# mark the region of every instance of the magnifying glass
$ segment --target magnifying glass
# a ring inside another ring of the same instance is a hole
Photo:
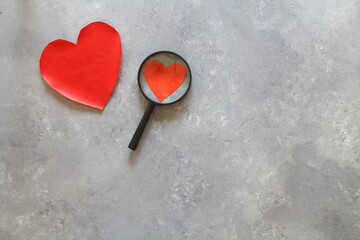
[[[133,150],[136,150],[139,141],[152,112],[156,104],[157,105],[166,105],[174,103],[178,101],[185,96],[189,89],[191,84],[191,72],[188,64],[182,57],[175,53],[167,51],[159,51],[161,52],[156,52],[147,57],[142,63],[138,72],[138,84],[141,91],[144,96],[149,102],[144,114],[138,126],[128,147]]]

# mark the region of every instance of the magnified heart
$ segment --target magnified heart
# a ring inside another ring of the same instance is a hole
[[[121,41],[119,33],[111,26],[102,22],[93,22],[82,29],[79,34],[78,39],[76,44],[68,41],[59,39],[52,42],[46,46],[41,55],[40,60],[40,71],[45,81],[55,90],[64,96],[79,103],[100,109],[104,108],[116,84],[120,68],[121,54]]]
[[[178,89],[184,80],[187,72],[186,67],[180,64],[173,64],[166,66],[159,62],[154,60],[150,60],[145,66],[143,72],[147,83],[152,91],[160,102],[164,100]]]

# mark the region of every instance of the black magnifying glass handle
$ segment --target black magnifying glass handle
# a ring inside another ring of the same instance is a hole
[[[151,102],[149,102],[147,107],[141,120],[135,132],[131,141],[128,146],[131,150],[136,150],[137,146],[145,128],[148,121],[155,106],[155,104]]]

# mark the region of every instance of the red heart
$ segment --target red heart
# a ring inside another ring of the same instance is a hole
[[[77,44],[67,41],[59,39],[52,42],[46,46],[41,55],[40,60],[40,71],[45,81],[55,90],[64,96],[79,103],[100,109],[104,108],[115,86],[119,72],[122,51],[121,46],[120,34],[111,26],[102,22],[93,22],[82,29],[79,34]]]
[[[147,62],[144,68],[143,73],[148,84],[150,88],[157,98],[161,102],[177,90],[180,86],[184,80],[187,72],[187,68],[180,64],[173,64],[166,66],[159,62],[154,60],[149,60],[151,61]]]

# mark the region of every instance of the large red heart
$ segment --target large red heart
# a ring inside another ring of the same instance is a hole
[[[184,80],[187,72],[187,68],[180,64],[173,64],[166,66],[159,62],[154,60],[149,60],[151,61],[147,62],[144,68],[143,73],[148,84],[150,88],[157,98],[161,102],[177,90],[180,86]]]
[[[79,34],[77,44],[67,41],[59,39],[52,42],[46,46],[41,55],[40,60],[40,71],[45,81],[55,90],[64,96],[79,103],[100,109],[104,108],[115,86],[119,73],[122,49],[121,48],[121,41],[119,33],[111,26],[102,22],[93,22],[82,29]]]

